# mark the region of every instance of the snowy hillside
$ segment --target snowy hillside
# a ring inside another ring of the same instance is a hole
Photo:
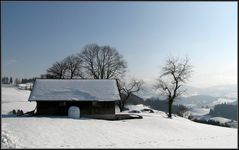
[[[8,86],[10,87],[2,87],[1,91],[2,95],[2,100],[1,98],[2,106],[2,113],[3,115],[7,114],[10,110],[17,109],[22,109],[24,112],[27,111],[33,110],[35,108],[36,104],[35,102],[27,102],[29,96],[31,91],[27,90],[21,90],[17,87],[11,86],[13,87]]]
[[[143,119],[122,120],[116,121],[111,121],[91,119],[84,118],[78,119],[71,119],[66,117],[14,117],[6,114],[13,109],[22,109],[24,112],[35,108],[35,103],[27,101],[30,91],[21,90],[14,88],[6,87],[2,87],[2,135],[1,140],[2,148],[237,148],[237,129],[209,125],[197,123],[174,115],[173,119],[168,119],[165,113],[156,110],[155,113],[137,113],[143,116]],[[130,109],[141,109],[145,107],[141,105],[139,106],[131,106]]]

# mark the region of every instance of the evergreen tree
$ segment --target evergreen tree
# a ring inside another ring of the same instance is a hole
[[[9,84],[12,84],[13,80],[12,77],[10,77]]]
[[[17,77],[15,80],[15,85],[17,85],[21,83],[21,82]]]
[[[9,84],[9,79],[10,78],[6,77],[6,83],[4,84]]]

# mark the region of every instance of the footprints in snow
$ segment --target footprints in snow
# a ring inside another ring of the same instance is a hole
[[[62,145],[59,147],[70,147],[70,145]]]
[[[99,147],[115,147],[117,145],[115,144],[109,144],[105,145],[96,145]]]

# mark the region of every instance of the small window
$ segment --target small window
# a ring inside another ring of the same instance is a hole
[[[101,107],[103,105],[99,102],[92,102],[92,106],[95,107]]]
[[[62,107],[66,106],[66,102],[59,102],[59,106]]]

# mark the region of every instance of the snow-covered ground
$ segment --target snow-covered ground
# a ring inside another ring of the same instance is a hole
[[[13,109],[22,109],[24,112],[35,108],[35,102],[26,102],[31,91],[20,90],[16,88],[2,87],[2,135],[1,140],[2,148],[237,148],[237,129],[216,126],[197,123],[181,117],[174,116],[173,119],[168,119],[165,113],[156,110],[155,113],[138,113],[143,116],[143,119],[137,119],[113,121],[100,120],[83,118],[79,119],[73,119],[65,117],[13,117],[6,114]],[[133,106],[129,109],[137,109],[137,106]],[[139,109],[143,108],[142,104],[138,108]]]

